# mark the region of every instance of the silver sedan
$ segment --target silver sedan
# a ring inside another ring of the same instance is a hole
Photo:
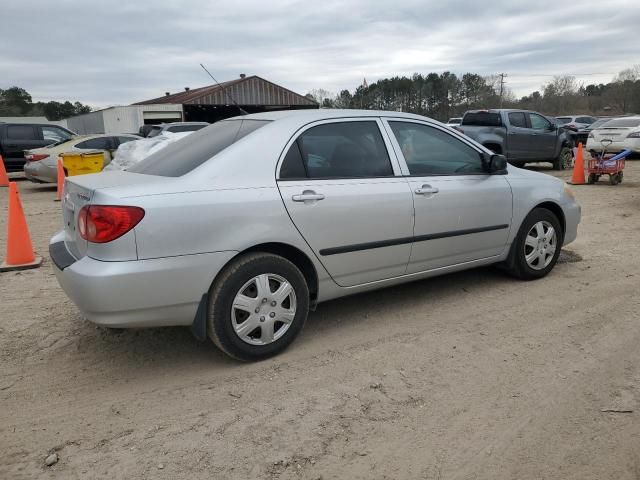
[[[190,325],[197,338],[209,338],[228,355],[243,360],[256,360],[276,354],[288,346],[303,328],[309,309],[334,298],[488,264],[498,264],[515,277],[532,280],[546,276],[554,267],[562,246],[576,239],[581,210],[568,186],[554,177],[509,166],[504,159],[438,122],[417,115],[378,111],[306,110],[254,114],[217,122],[163,149],[128,170],[67,178],[63,203],[64,229],[51,239],[50,252],[61,287],[90,321],[109,327]]]

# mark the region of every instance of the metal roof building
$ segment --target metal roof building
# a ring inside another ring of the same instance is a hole
[[[212,122],[240,114],[239,107],[249,113],[257,113],[271,110],[316,109],[320,107],[315,101],[255,75],[249,77],[242,74],[240,78],[218,84],[193,89],[187,88],[183,91],[173,94],[166,92],[164,96],[136,103],[135,105],[182,104],[184,114],[184,121],[205,121]]]

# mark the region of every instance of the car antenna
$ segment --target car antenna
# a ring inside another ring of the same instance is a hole
[[[213,80],[221,89],[225,94],[231,101],[239,110],[242,116],[243,115],[248,115],[248,113],[244,109],[240,107],[233,97],[226,91],[226,87],[223,87],[207,69],[202,63],[200,65],[203,69]]]

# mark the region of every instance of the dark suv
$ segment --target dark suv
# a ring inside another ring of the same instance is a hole
[[[4,161],[5,167],[8,172],[13,172],[22,171],[25,163],[24,150],[32,149],[46,146],[55,143],[65,141],[77,134],[60,126],[52,124],[8,123],[0,123],[0,153]]]

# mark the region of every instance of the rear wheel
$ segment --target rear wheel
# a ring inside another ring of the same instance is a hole
[[[208,317],[208,333],[214,344],[231,357],[245,361],[253,361],[267,358],[283,351],[296,337],[302,329],[307,318],[309,305],[309,292],[304,276],[295,265],[283,257],[266,253],[252,253],[241,257],[231,263],[220,275],[212,287],[210,294]]]
[[[518,278],[526,280],[541,278],[547,275],[554,267],[560,252],[563,241],[563,232],[559,221],[555,214],[544,208],[536,208],[530,212],[523,222],[516,238],[512,245],[506,269],[510,274]]]
[[[587,180],[588,184],[594,184],[596,181],[597,183],[597,178],[595,174],[594,175],[593,173],[588,175],[588,179]]]
[[[572,161],[573,157],[571,148],[565,145],[561,149],[560,153],[553,162],[553,169],[558,170],[562,170],[571,168]]]

